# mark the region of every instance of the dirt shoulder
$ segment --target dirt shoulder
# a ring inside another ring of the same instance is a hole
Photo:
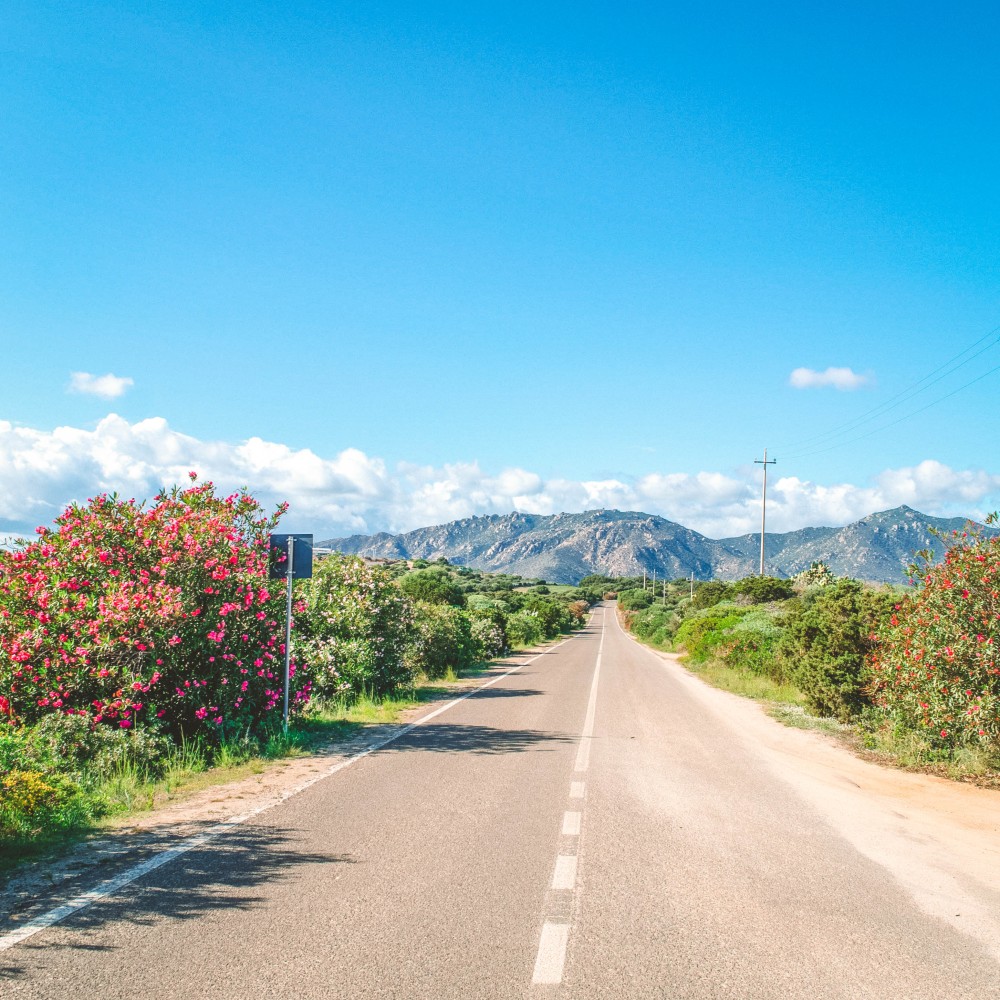
[[[759,703],[707,685],[678,661],[678,656],[646,647],[689,688],[693,696],[724,718],[736,734],[740,751],[761,757],[777,777],[793,786],[803,799],[862,854],[890,871],[925,911],[976,937],[1000,959],[1000,791],[926,774],[901,770],[857,756],[832,734],[784,726],[770,717]]]

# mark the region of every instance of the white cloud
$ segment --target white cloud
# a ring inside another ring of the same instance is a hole
[[[129,388],[135,383],[131,377],[119,377],[110,373],[98,376],[83,372],[72,372],[69,385],[69,391],[74,393],[94,395],[104,399],[111,399],[120,397]]]
[[[150,498],[163,486],[186,482],[189,469],[227,491],[246,484],[269,508],[286,499],[292,504],[284,525],[290,530],[314,531],[318,538],[382,530],[401,531],[475,515],[518,511],[543,514],[599,508],[629,509],[658,514],[715,538],[759,531],[759,470],[749,468],[745,474],[661,472],[632,479],[545,479],[532,471],[512,467],[491,475],[473,461],[435,467],[404,463],[390,470],[382,460],[350,447],[327,459],[312,451],[254,438],[236,444],[201,440],[173,430],[162,417],[131,423],[112,413],[91,430],[65,426],[47,432],[0,421],[0,535],[33,535],[35,525],[50,523],[70,500],[83,501],[101,491],[116,491],[128,497]],[[809,525],[843,525],[875,511],[906,504],[930,514],[983,516],[1000,499],[1000,475],[981,470],[956,470],[931,459],[910,467],[885,470],[865,484],[820,484],[790,476],[769,480],[768,530],[785,531]]]
[[[873,380],[870,375],[860,374],[847,367],[829,367],[822,372],[803,367],[794,369],[789,377],[789,384],[798,389],[832,387],[841,391],[852,391],[870,384]]]

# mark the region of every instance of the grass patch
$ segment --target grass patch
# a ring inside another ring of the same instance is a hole
[[[785,704],[773,704],[767,708],[767,714],[779,722],[789,727],[807,730],[821,731],[830,735],[843,736],[851,732],[851,727],[845,725],[832,718],[823,718],[810,715],[801,705]]]
[[[703,663],[695,664],[686,661],[685,666],[692,672],[713,686],[753,700],[795,706],[803,706],[805,702],[804,696],[794,685],[778,682],[768,677],[747,671],[730,667],[718,660],[708,660]]]

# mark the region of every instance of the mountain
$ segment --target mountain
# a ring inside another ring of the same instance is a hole
[[[325,540],[319,546],[372,558],[433,560],[442,556],[451,562],[493,572],[505,572],[560,583],[574,583],[590,572],[615,576],[650,574],[671,579],[694,574],[697,579],[737,579],[755,573],[759,566],[760,533],[714,540],[659,516],[613,510],[595,510],[576,514],[536,515],[515,513],[474,517],[396,535],[383,533]],[[824,561],[834,573],[873,581],[902,582],[916,550],[931,549],[940,556],[945,545],[929,531],[932,527],[946,534],[967,527],[964,518],[938,519],[904,506],[870,515],[845,527],[816,527],[765,535],[766,570],[773,575],[792,576],[816,561]]]

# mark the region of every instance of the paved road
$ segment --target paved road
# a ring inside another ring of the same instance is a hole
[[[588,629],[378,751],[1,954],[0,996],[43,998],[427,998],[616,997],[725,998],[1000,997],[1000,966],[988,943],[928,913],[887,869],[856,849],[831,818],[796,790],[692,681],[623,634],[610,608],[598,608]]]

